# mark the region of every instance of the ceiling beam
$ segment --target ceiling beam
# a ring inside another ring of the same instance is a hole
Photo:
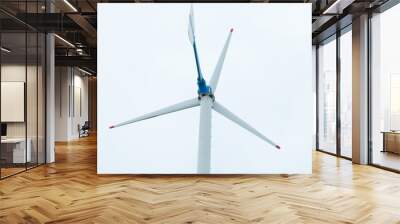
[[[82,28],[82,29],[90,38],[87,39],[87,41],[94,40],[96,40],[97,36],[97,32],[96,28],[91,25],[86,18],[79,14],[75,14],[75,13],[73,14],[68,14],[68,17],[72,20],[78,25]],[[96,41],[89,42],[91,46],[96,46]]]
[[[331,3],[323,12],[323,14],[342,14],[344,10],[345,9],[355,1],[356,0],[337,0]]]
[[[86,56],[55,56],[55,65],[58,66],[77,66],[86,67],[90,68],[95,71],[97,66],[97,62],[96,57]]]

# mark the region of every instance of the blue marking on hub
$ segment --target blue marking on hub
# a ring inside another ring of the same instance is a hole
[[[211,94],[211,88],[207,85],[205,80],[203,79],[205,78],[202,78],[197,80],[198,90],[198,94],[202,95],[206,95]]]

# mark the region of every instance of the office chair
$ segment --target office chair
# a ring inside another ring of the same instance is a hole
[[[89,121],[85,121],[85,122],[80,128],[78,124],[79,132],[79,138],[82,137],[87,137],[89,134],[90,124],[89,126]]]

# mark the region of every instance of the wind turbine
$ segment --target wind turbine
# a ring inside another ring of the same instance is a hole
[[[269,144],[279,149],[281,147],[275,143],[261,133],[215,100],[215,94],[222,69],[233,31],[233,29],[230,29],[228,36],[208,85],[203,76],[200,65],[198,53],[196,45],[193,8],[191,6],[189,17],[189,36],[190,42],[193,48],[197,71],[197,77],[198,95],[196,98],[187,100],[132,119],[115,125],[110,126],[110,128],[114,128],[141,121],[163,115],[191,108],[200,106],[200,122],[198,148],[198,158],[197,169],[198,173],[206,174],[210,173],[211,151],[211,123],[212,109],[263,140]]]

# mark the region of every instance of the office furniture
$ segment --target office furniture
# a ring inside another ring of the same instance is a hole
[[[400,154],[400,132],[398,131],[384,131],[383,133],[382,131],[383,137],[383,148],[382,152],[390,152]]]
[[[90,124],[89,126],[89,121],[85,121],[84,125],[80,127],[80,125],[78,125],[79,137],[79,138],[82,137],[87,137],[89,134]]]
[[[4,160],[6,164],[21,164],[27,162],[31,162],[32,155],[31,150],[32,142],[30,138],[24,139],[26,138],[9,138],[1,140],[2,154],[1,153],[2,158],[0,159]],[[27,145],[27,147],[24,146]],[[26,152],[25,150],[26,147]]]

